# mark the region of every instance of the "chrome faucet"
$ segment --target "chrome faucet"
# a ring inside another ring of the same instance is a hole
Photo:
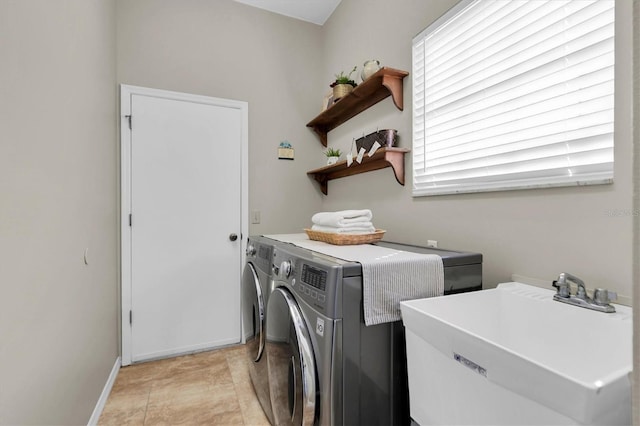
[[[569,273],[564,272],[559,275],[557,280],[553,281],[553,286],[558,290],[554,296],[554,300],[602,312],[611,313],[615,312],[615,307],[609,303],[617,299],[617,293],[600,288],[595,289],[593,293],[593,298],[589,297],[583,280]],[[576,283],[577,288],[576,296],[571,294],[570,282]]]

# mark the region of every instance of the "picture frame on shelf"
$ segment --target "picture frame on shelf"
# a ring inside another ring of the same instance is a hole
[[[333,103],[334,98],[333,97],[333,91],[328,91],[323,98],[321,112],[322,112],[328,109]]]

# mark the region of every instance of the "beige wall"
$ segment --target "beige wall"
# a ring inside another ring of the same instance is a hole
[[[135,0],[118,0],[118,83],[127,84],[247,101],[249,105],[249,211],[261,211],[261,225],[250,225],[250,234],[302,232],[312,214],[320,208],[321,196],[305,172],[318,166],[319,153],[315,136],[304,126],[319,110],[322,96],[317,96],[315,84],[322,70],[321,27],[227,0]],[[295,161],[277,160],[277,147],[282,140],[288,140],[295,150]]]
[[[633,31],[633,61],[634,65],[633,80],[634,84],[633,88],[634,144],[634,164],[633,168],[634,184],[634,216],[633,249],[633,278],[635,285],[633,295],[633,306],[640,307],[640,213],[640,168],[640,30],[640,1],[634,0],[633,18],[635,31]],[[633,424],[640,425],[640,309],[634,309],[634,353],[633,392],[634,397]]]
[[[86,424],[118,355],[117,337],[116,178],[115,3],[111,0],[1,0],[0,6],[0,260],[0,424]],[[88,247],[89,265],[84,265],[83,254]]]
[[[631,296],[631,164],[631,63],[627,53],[631,46],[630,3],[618,6],[618,71],[615,184],[611,185],[415,198],[411,197],[411,171],[407,171],[407,187],[398,186],[388,169],[329,182],[329,196],[322,196],[305,171],[323,165],[322,145],[304,125],[317,114],[319,104],[334,74],[375,57],[388,66],[411,70],[411,38],[454,4],[455,0],[389,2],[385,0],[344,0],[323,28],[226,0],[213,1],[189,0],[178,3],[168,0],[118,0],[118,82],[248,101],[250,118],[249,153],[249,209],[262,211],[262,224],[250,226],[250,233],[298,232],[309,225],[309,218],[315,211],[367,207],[374,211],[376,225],[388,231],[386,239],[425,245],[427,239],[437,240],[440,246],[480,251],[485,255],[485,282],[488,287],[510,279],[513,273],[551,281],[563,270],[582,277],[592,286],[600,285],[617,290],[628,304]],[[405,86],[405,112],[397,111],[388,99],[329,133],[329,144],[348,151],[353,138],[380,128],[392,127],[400,130],[401,146],[411,147],[411,94],[409,77]],[[296,148],[296,161],[276,160],[277,144],[287,138]]]
[[[630,301],[632,282],[632,185],[631,66],[631,2],[617,2],[617,20],[615,181],[614,185],[411,198],[411,159],[407,157],[407,184],[404,188],[396,183],[388,169],[329,182],[329,196],[323,199],[323,210],[369,207],[374,211],[374,225],[388,231],[384,239],[423,244],[429,239],[437,240],[441,247],[478,251],[484,253],[484,279],[486,288],[510,280],[513,273],[552,281],[561,271],[571,272],[585,279],[591,287],[601,286],[617,290]],[[411,42],[413,37],[454,4],[455,0],[389,2],[385,0],[343,0],[323,28],[324,52],[323,80],[330,81],[334,73],[359,65],[369,58],[379,59],[383,65],[411,71]],[[411,148],[411,79],[405,79],[405,111],[397,111],[390,100],[385,100],[329,133],[329,145],[348,150],[352,139],[380,128],[397,128],[400,135],[400,146]],[[316,99],[323,94],[319,88],[315,94]]]

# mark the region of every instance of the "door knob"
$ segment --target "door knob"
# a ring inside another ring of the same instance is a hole
[[[233,233],[232,232],[229,236],[229,240],[232,241],[236,241],[238,237],[237,234]]]

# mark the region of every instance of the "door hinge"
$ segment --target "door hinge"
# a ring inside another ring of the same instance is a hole
[[[127,118],[128,122],[128,126],[131,131],[132,127],[132,115],[126,115],[125,117]]]
[[[129,320],[131,326],[132,324],[132,310],[130,310],[129,313]]]
[[[132,224],[132,214],[129,214],[129,225],[131,228]]]

